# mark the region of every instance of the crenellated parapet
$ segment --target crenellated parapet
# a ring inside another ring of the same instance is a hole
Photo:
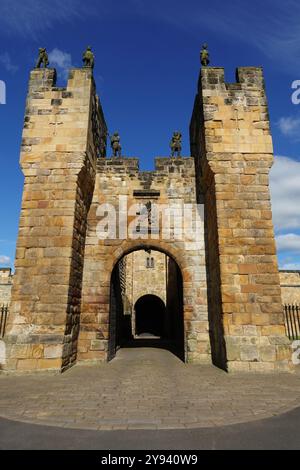
[[[210,159],[210,152],[214,153],[223,152],[256,154],[254,153],[273,154],[273,149],[269,121],[267,102],[264,85],[263,72],[261,68],[245,67],[237,69],[237,83],[224,83],[224,68],[206,68],[202,69],[199,81],[199,95],[203,105],[204,128],[206,132],[206,146],[207,158]]]
[[[26,104],[25,119],[21,151],[21,164],[25,169],[27,164],[32,162],[36,163],[40,160],[44,165],[42,155],[51,152],[88,152],[88,156],[94,167],[100,151],[100,139],[106,134],[107,130],[100,102],[96,94],[95,85],[91,69],[71,69],[66,88],[56,88],[56,74],[55,69],[34,69],[30,74],[29,89]],[[97,128],[98,136],[95,131]]]
[[[182,173],[188,172],[190,170],[194,173],[194,159],[190,157],[155,157],[155,170],[144,172],[140,169],[139,158],[135,157],[111,157],[113,158],[99,159],[97,163],[97,171],[100,173],[109,172],[113,172],[121,174],[124,173],[132,173],[137,176],[140,173],[150,173],[154,175],[166,174],[166,175]]]

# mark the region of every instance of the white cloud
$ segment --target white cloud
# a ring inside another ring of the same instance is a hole
[[[0,64],[2,64],[4,66],[5,70],[11,73],[15,73],[19,68],[17,65],[13,64],[10,56],[8,52],[5,52],[0,54]]]
[[[10,259],[9,257],[4,255],[0,255],[0,264],[3,265],[9,265],[10,263]]]
[[[75,18],[86,17],[91,12],[92,5],[86,6],[85,2],[78,0],[65,0],[62,2],[59,0],[27,0],[22,2],[18,0],[1,0],[0,5],[0,29],[2,33],[11,34],[18,34],[24,36],[35,36],[37,32],[42,32],[50,28],[57,23],[71,21]]]
[[[286,136],[291,137],[296,140],[300,140],[300,118],[292,117],[283,117],[279,120],[278,124],[280,131]]]
[[[72,67],[72,61],[71,54],[68,53],[60,50],[61,49],[55,48],[50,52],[49,53],[49,58],[50,66],[56,68],[58,73],[58,75],[62,76],[63,78],[67,78],[69,69]]]
[[[298,263],[290,263],[282,264],[280,267],[280,269],[284,270],[288,270],[295,271],[300,270],[300,262]]]
[[[271,171],[270,178],[270,184],[272,201],[273,217],[275,228],[277,233],[283,230],[296,231],[300,230],[300,162],[291,159],[287,157],[277,156],[279,157],[275,157],[275,163]]]
[[[277,248],[279,251],[288,252],[292,252],[296,254],[300,254],[300,235],[299,235],[292,233],[287,233],[289,234],[279,235],[276,238]]]

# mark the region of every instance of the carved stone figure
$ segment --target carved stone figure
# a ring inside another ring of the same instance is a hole
[[[93,69],[94,67],[94,55],[91,49],[91,46],[88,46],[86,50],[83,55],[83,59],[84,67],[91,68]]]
[[[182,134],[180,132],[176,131],[173,134],[171,142],[170,141],[171,155],[172,157],[176,155],[174,154],[177,153],[177,156],[180,157],[181,155],[182,144],[181,142],[182,138]]]
[[[40,67],[42,64],[45,69],[49,64],[48,55],[46,49],[47,48],[39,48],[39,54],[38,59],[36,64],[36,68],[40,68]]]
[[[111,139],[111,147],[113,151],[113,156],[116,157],[118,156],[121,157],[121,152],[120,137],[118,132],[116,132],[111,136],[110,141]]]
[[[101,137],[100,139],[99,148],[99,155],[97,155],[101,158],[105,158],[106,156],[106,141],[105,137]]]
[[[204,44],[200,53],[200,57],[202,66],[208,66],[210,62],[208,47],[208,45],[206,44]]]
[[[97,155],[101,158],[105,158],[107,153],[107,137],[109,136],[109,132],[106,130],[102,130],[101,133],[99,151],[99,155]]]

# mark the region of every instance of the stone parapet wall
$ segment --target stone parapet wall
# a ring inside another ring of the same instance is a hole
[[[286,271],[280,270],[280,280],[281,288],[282,300],[284,304],[295,304],[300,305],[300,271]]]
[[[11,297],[11,292],[13,280],[13,276],[10,268],[0,268],[0,307],[3,305],[7,305],[10,303]]]
[[[10,311],[5,339],[6,349],[6,362],[3,367],[10,370],[55,369],[64,369],[75,363],[80,314],[82,275],[87,215],[93,194],[99,143],[93,130],[96,122],[100,122],[102,114],[100,110],[91,70],[83,69],[74,69],[70,71],[67,88],[56,88],[55,83],[56,74],[54,69],[36,70],[31,71],[25,116],[20,161],[25,178],[15,264],[15,274]],[[104,121],[101,128],[106,128]]]

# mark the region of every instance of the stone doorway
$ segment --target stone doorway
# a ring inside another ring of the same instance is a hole
[[[176,261],[164,252],[148,249],[138,249],[122,257],[114,267],[111,278],[110,289],[109,335],[108,346],[108,360],[113,359],[120,348],[152,347],[166,349],[172,352],[184,361],[186,356],[185,351],[183,303],[183,283],[181,271]]]
[[[144,295],[138,299],[136,303],[134,308],[135,316],[135,333],[137,338],[153,337],[160,338],[164,338],[166,335],[166,307],[164,303],[158,296],[152,295]]]

